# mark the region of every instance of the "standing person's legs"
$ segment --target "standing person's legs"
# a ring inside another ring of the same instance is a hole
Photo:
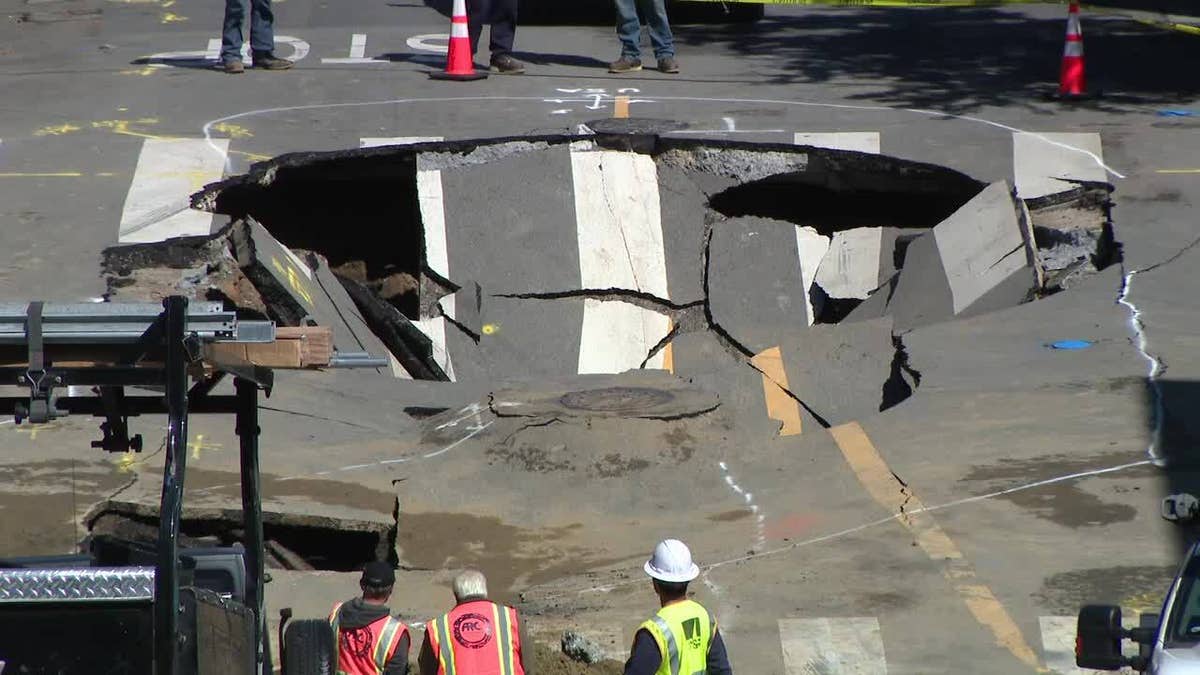
[[[493,60],[500,56],[511,54],[514,45],[518,14],[518,0],[493,0],[492,5],[490,36],[490,55]]]
[[[636,60],[640,58],[640,45],[641,23],[638,16],[638,4],[642,0],[614,0],[617,16],[617,23],[616,27],[618,36],[621,43],[621,56]]]
[[[473,56],[478,54],[482,30],[485,23],[490,23],[491,5],[490,0],[466,0],[468,16],[468,28],[471,47]],[[493,36],[495,30],[493,27]]]
[[[274,18],[271,6],[271,0],[251,0],[251,20],[250,39],[252,54],[256,57],[273,55],[274,47],[274,31],[273,26]]]
[[[675,55],[673,36],[670,28],[665,5],[665,0],[638,0],[638,6],[646,23],[651,42],[656,58],[660,60]]]
[[[222,62],[235,61],[240,61],[243,42],[242,29],[245,13],[243,0],[226,0],[222,34],[222,46],[220,56]]]

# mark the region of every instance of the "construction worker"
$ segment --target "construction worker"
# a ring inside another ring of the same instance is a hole
[[[364,566],[360,580],[361,596],[335,605],[329,617],[336,641],[337,657],[335,672],[339,675],[406,675],[408,667],[408,652],[411,640],[406,625],[400,620],[392,616],[387,605],[394,587],[395,575],[391,565],[382,561],[373,561]]]
[[[688,583],[699,575],[699,568],[693,561],[690,550],[682,541],[668,539],[659,543],[643,568],[650,577],[661,606],[655,615],[640,626],[635,636],[629,659],[625,664],[624,675],[733,675],[725,647],[715,619],[703,606],[687,597]]]
[[[468,569],[453,580],[453,591],[457,605],[448,613],[427,623],[423,645],[419,657],[420,675],[530,675],[532,658],[527,655],[529,642],[525,628],[515,609],[489,601],[484,574]]]

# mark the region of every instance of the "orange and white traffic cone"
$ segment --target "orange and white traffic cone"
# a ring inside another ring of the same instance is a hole
[[[1084,54],[1083,41],[1078,2],[1071,0],[1069,7],[1065,47],[1061,65],[1059,89],[1058,93],[1060,97],[1081,97],[1086,95]]]
[[[453,6],[453,12],[447,63],[444,71],[433,71],[429,73],[431,78],[442,80],[469,81],[484,79],[489,75],[485,72],[477,72],[474,67],[472,47],[470,41],[467,14],[465,0],[455,0]]]

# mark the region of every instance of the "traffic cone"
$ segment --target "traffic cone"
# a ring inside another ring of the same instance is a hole
[[[441,80],[470,81],[483,79],[488,76],[486,72],[477,72],[474,67],[473,58],[473,53],[470,41],[465,0],[455,0],[454,4],[447,62],[445,70],[441,72],[435,71],[429,73],[431,78]]]
[[[1061,65],[1060,82],[1058,93],[1060,97],[1081,97],[1086,96],[1084,52],[1078,1],[1071,0],[1069,7],[1065,47]]]

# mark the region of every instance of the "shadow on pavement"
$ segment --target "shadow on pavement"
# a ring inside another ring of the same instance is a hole
[[[1200,381],[1162,379],[1157,383],[1161,400],[1161,424],[1160,451],[1167,461],[1163,472],[1165,484],[1163,496],[1186,493],[1200,497],[1200,415],[1196,415],[1200,407]],[[1200,538],[1200,520],[1187,525],[1180,525],[1177,544],[1181,556],[1188,545]],[[1148,400],[1147,410],[1155,411],[1153,388],[1148,385],[1146,389]]]
[[[850,97],[899,106],[935,108],[949,112],[964,112],[990,106],[1004,106],[1037,101],[1055,90],[1065,34],[1065,9],[1062,18],[1034,18],[1025,13],[995,9],[875,9],[817,10],[794,16],[770,16],[754,24],[691,27],[677,31],[676,41],[706,51],[730,50],[771,67],[763,76],[774,83],[816,83],[862,79],[872,90]],[[1090,92],[1102,91],[1105,95],[1081,104],[1107,109],[1119,104],[1171,104],[1200,95],[1200,79],[1187,75],[1200,69],[1200,38],[1144,26],[1124,19],[1104,19],[1091,15],[1083,19]]]

